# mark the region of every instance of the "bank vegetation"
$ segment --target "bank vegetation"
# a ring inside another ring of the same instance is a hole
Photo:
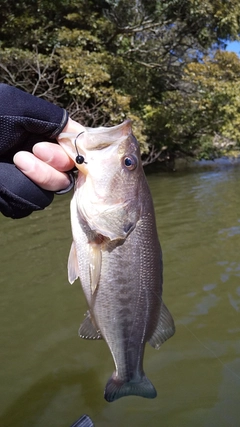
[[[67,109],[73,118],[87,126],[116,125],[127,117],[133,120],[135,134],[140,142],[145,164],[157,161],[171,164],[177,156],[187,156],[193,158],[213,158],[240,148],[240,59],[236,54],[225,51],[226,41],[239,39],[240,5],[239,0],[169,0],[163,1],[151,0],[2,0],[0,20],[0,80],[55,103]]]

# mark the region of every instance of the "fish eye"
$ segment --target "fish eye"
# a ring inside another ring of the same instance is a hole
[[[129,170],[134,170],[136,168],[137,164],[137,158],[134,156],[126,156],[124,159],[124,163],[125,167]]]

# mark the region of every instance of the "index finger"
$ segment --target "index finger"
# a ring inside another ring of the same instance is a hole
[[[66,153],[60,145],[52,143],[45,142],[41,142],[34,145],[33,150],[34,155],[57,170],[60,171],[67,171],[71,170],[74,166],[74,163]]]

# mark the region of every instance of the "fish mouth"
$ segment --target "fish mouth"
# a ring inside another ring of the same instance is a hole
[[[85,127],[81,133],[77,135],[70,133],[62,133],[58,140],[59,143],[69,156],[75,162],[75,166],[84,174],[87,175],[87,167],[88,161],[89,153],[91,158],[90,152],[95,151],[102,152],[103,155],[112,156],[116,150],[120,147],[122,142],[126,140],[132,133],[132,124],[131,120],[126,120],[119,125],[110,127],[103,127],[93,128]]]
[[[85,128],[86,130],[84,137],[80,143],[83,149],[91,151],[94,150],[101,150],[106,148],[112,146],[120,145],[122,141],[124,141],[132,132],[132,124],[131,120],[126,120],[119,125],[110,127],[89,128]]]

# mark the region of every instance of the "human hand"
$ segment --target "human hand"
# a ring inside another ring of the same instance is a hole
[[[63,172],[71,170],[74,166],[74,163],[68,156],[62,148],[57,144],[45,142],[41,142],[34,145],[33,149],[33,153],[22,151],[16,153],[13,159],[15,164],[26,176],[43,189],[51,191],[57,191],[62,190],[68,187],[70,183],[68,175]]]
[[[68,187],[70,183],[69,176],[63,172],[71,170],[74,166],[74,163],[68,156],[61,146],[53,143],[43,142],[33,145],[33,153],[22,151],[16,153],[13,159],[15,164],[26,176],[43,189],[56,192],[64,189]],[[62,133],[71,133],[78,134],[85,129],[84,127],[75,121],[69,118],[65,127],[62,131]]]

